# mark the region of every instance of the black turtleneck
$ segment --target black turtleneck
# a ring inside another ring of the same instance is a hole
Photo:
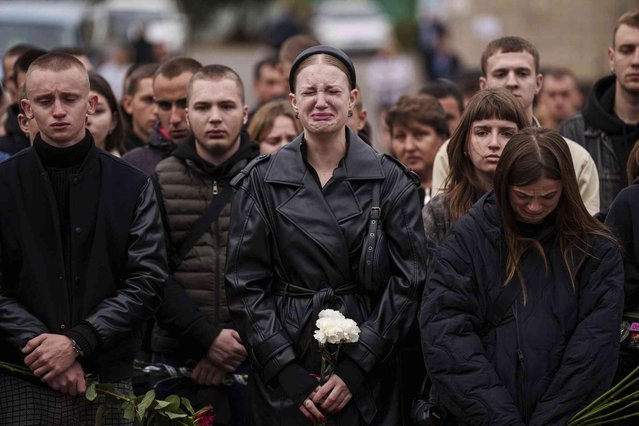
[[[68,147],[60,148],[50,145],[42,140],[40,134],[37,135],[34,142],[34,148],[44,167],[48,175],[56,198],[63,240],[64,242],[69,219],[68,214],[69,208],[68,204],[69,192],[69,187],[72,176],[78,173],[85,158],[93,144],[93,138],[87,131],[85,137],[78,143]]]
[[[536,239],[543,243],[543,242],[554,230],[557,216],[556,209],[538,223],[529,223],[518,221],[516,223],[518,233],[524,237]]]
[[[65,271],[68,278],[67,283],[70,304],[72,304],[74,291],[69,277],[73,277],[72,270],[73,261],[71,248],[72,236],[70,223],[69,202],[70,187],[72,178],[79,173],[83,163],[94,144],[92,135],[87,131],[85,136],[80,142],[69,147],[59,148],[44,142],[39,133],[35,138],[33,147],[44,167],[49,178],[55,197],[58,212],[60,228],[60,235],[62,246]],[[73,332],[69,329],[68,335],[75,340],[87,355],[95,343],[96,337],[86,330],[82,333]],[[79,328],[87,328],[87,326],[80,326]]]

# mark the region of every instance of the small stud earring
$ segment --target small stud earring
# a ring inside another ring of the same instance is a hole
[[[353,116],[353,112],[354,111],[350,110],[348,112],[348,117],[352,117]]]
[[[299,119],[299,112],[297,111],[295,111],[295,118],[298,119]]]

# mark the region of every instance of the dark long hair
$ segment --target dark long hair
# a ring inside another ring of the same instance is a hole
[[[500,88],[497,89],[485,89],[478,92],[471,98],[449,142],[447,150],[450,166],[450,171],[444,185],[446,193],[450,194],[449,212],[453,221],[457,220],[466,213],[478,198],[485,192],[478,184],[475,168],[470,158],[467,154],[472,131],[473,122],[484,120],[497,119],[514,122],[520,130],[529,126],[529,122],[519,101],[506,89]]]
[[[93,72],[89,72],[89,76],[90,90],[98,93],[105,97],[107,103],[112,115],[116,120],[116,126],[106,138],[104,150],[108,152],[116,151],[121,154],[123,154],[124,135],[123,118],[119,105],[109,84],[101,75]]]
[[[569,148],[562,136],[554,130],[542,128],[525,128],[512,137],[502,152],[495,174],[494,185],[498,208],[501,216],[506,243],[508,248],[507,271],[505,284],[509,283],[516,273],[520,280],[525,303],[527,299],[525,281],[518,266],[522,257],[528,249],[536,249],[542,257],[547,268],[545,253],[540,243],[535,238],[527,238],[517,233],[516,216],[511,204],[510,191],[511,186],[524,186],[532,184],[542,178],[561,181],[562,189],[559,201],[556,208],[556,233],[564,262],[574,290],[574,279],[585,258],[590,255],[591,237],[596,235],[616,241],[606,227],[591,216],[582,201]]]

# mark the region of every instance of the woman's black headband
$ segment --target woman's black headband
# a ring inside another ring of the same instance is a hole
[[[351,88],[352,89],[356,89],[356,75],[354,66],[350,58],[342,51],[334,47],[323,45],[318,45],[307,49],[300,53],[295,59],[292,64],[289,76],[289,85],[292,92],[295,92],[295,75],[298,67],[304,60],[313,55],[320,54],[327,54],[337,59],[344,64],[348,71],[348,76]]]

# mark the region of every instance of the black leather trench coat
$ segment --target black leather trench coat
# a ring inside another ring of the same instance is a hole
[[[408,332],[415,318],[425,277],[424,254],[424,235],[416,184],[409,170],[396,161],[377,153],[347,128],[348,147],[346,156],[335,170],[331,181],[321,188],[314,179],[302,155],[303,137],[299,137],[274,155],[257,157],[233,182],[236,188],[229,234],[226,277],[227,294],[230,311],[250,355],[253,371],[249,385],[251,425],[296,425],[308,423],[295,404],[286,397],[277,380],[278,373],[290,362],[299,362],[310,372],[319,372],[320,360],[313,336],[317,312],[324,308],[340,308],[343,313],[357,322],[361,330],[359,343],[344,344],[340,357],[350,357],[364,372],[364,383],[353,391],[353,399],[340,414],[329,417],[329,424],[367,424],[394,425],[402,423],[399,407],[398,364],[393,349]],[[381,181],[381,216],[387,241],[390,278],[382,288],[366,290],[357,280],[357,271],[371,207],[373,183]],[[281,288],[285,282],[310,290],[305,297],[282,296]],[[344,293],[339,290],[354,286],[354,291]]]

